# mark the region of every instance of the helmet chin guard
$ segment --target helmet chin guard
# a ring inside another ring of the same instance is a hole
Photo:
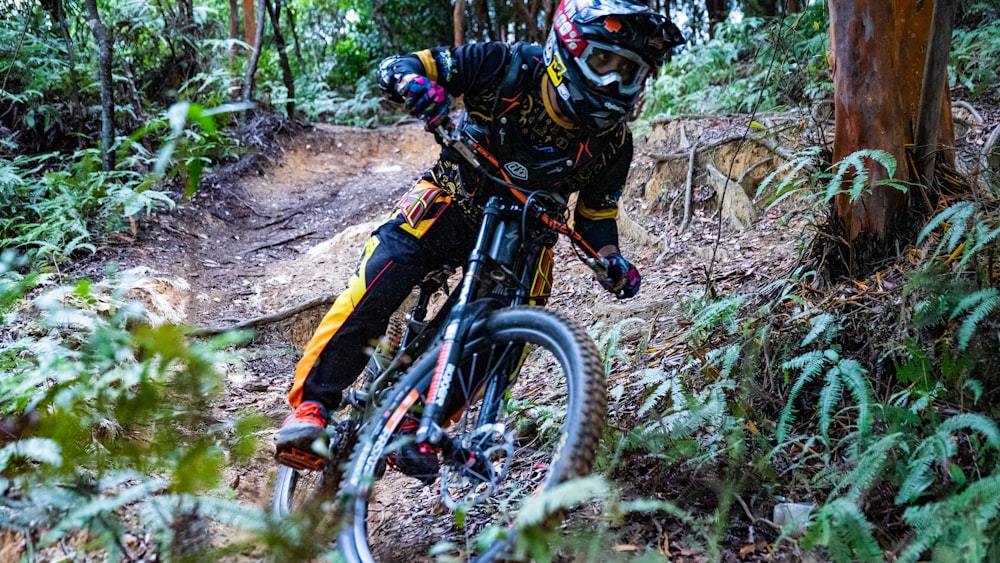
[[[562,0],[555,12],[551,31],[545,45],[543,56],[548,76],[557,92],[561,108],[576,122],[590,132],[603,132],[626,120],[635,106],[645,81],[665,59],[670,49],[685,42],[679,30],[667,19],[638,0]]]

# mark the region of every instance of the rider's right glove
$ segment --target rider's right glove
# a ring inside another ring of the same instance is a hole
[[[396,87],[397,93],[404,99],[406,107],[410,115],[417,117],[425,121],[429,129],[433,128],[441,117],[447,114],[450,108],[450,102],[448,94],[443,87],[426,77],[415,74],[407,74],[398,80]]]
[[[598,279],[602,286],[608,291],[612,293],[619,299],[631,298],[638,293],[641,283],[641,275],[637,269],[618,253],[613,253],[605,257],[607,264],[607,277]]]

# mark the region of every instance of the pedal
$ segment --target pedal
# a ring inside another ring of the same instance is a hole
[[[326,459],[314,453],[304,452],[297,449],[289,449],[277,453],[276,458],[280,463],[293,469],[300,470],[317,471],[321,469]]]

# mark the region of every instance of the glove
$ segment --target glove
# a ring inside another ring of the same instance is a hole
[[[608,291],[612,293],[619,299],[631,298],[636,295],[640,288],[641,282],[641,275],[638,270],[618,253],[613,253],[605,257],[607,264],[606,278],[599,279],[600,284]]]
[[[396,88],[397,93],[404,99],[405,105],[410,115],[424,120],[429,128],[433,128],[439,119],[448,113],[450,106],[449,96],[443,87],[428,78],[414,74],[404,75],[397,83]]]

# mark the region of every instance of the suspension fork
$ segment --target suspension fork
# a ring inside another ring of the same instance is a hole
[[[448,398],[468,332],[474,320],[475,315],[466,315],[470,303],[476,294],[480,284],[503,206],[499,197],[491,197],[485,206],[482,221],[474,248],[471,252],[461,285],[458,299],[450,314],[444,329],[442,343],[432,377],[423,414],[415,437],[417,441],[437,445],[443,440],[444,432],[438,420],[449,413],[442,413]]]

